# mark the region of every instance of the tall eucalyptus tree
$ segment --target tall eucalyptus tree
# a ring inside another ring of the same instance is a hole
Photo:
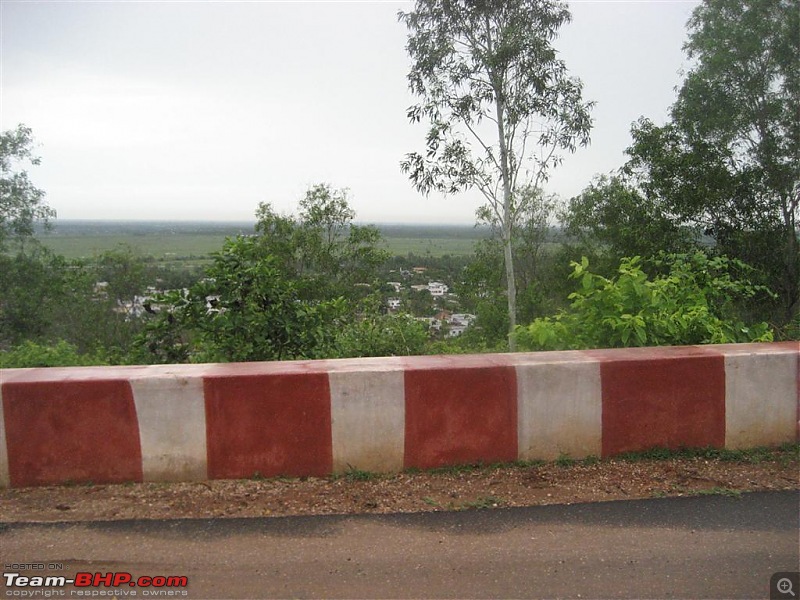
[[[496,226],[502,240],[508,300],[509,331],[516,326],[516,287],[512,241],[517,220],[528,211],[527,203],[543,196],[523,190],[538,190],[546,182],[550,169],[561,162],[564,151],[572,152],[589,141],[591,102],[583,101],[581,81],[570,76],[553,45],[560,28],[571,19],[567,6],[556,0],[417,0],[412,12],[399,12],[399,18],[408,28],[407,50],[412,62],[408,78],[410,88],[420,101],[407,110],[410,122],[429,122],[425,154],[409,153],[400,165],[418,190],[426,194],[435,191],[451,194],[477,188],[487,201],[477,217]]]

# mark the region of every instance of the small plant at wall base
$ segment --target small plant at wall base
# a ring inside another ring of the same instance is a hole
[[[521,350],[559,350],[645,346],[711,344],[773,341],[773,335],[766,323],[747,324],[739,318],[735,310],[737,301],[772,295],[766,288],[751,283],[746,278],[751,269],[739,261],[709,256],[702,252],[687,254],[664,255],[644,261],[639,257],[622,259],[615,277],[609,279],[593,273],[586,258],[579,263],[572,262],[573,272],[570,277],[579,282],[579,289],[568,297],[572,302],[569,308],[553,316],[536,319],[530,325],[517,328],[515,334]],[[657,274],[651,277],[642,269],[645,264]]]

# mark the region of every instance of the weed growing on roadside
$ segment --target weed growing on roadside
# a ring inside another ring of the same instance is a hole
[[[547,464],[545,460],[534,459],[532,460],[521,460],[516,462],[511,464],[520,468],[528,468],[541,467]]]
[[[737,499],[741,497],[742,491],[733,489],[721,487],[713,487],[708,489],[694,490],[688,493],[701,496],[716,495],[737,498]]]
[[[575,465],[577,461],[565,453],[561,453],[558,458],[554,461],[556,465],[562,468],[567,468],[571,467]]]
[[[758,447],[747,449],[730,449],[709,447],[699,448],[684,448],[673,450],[661,447],[655,447],[647,450],[635,452],[629,452],[617,455],[614,459],[629,462],[638,462],[648,460],[697,459],[718,460],[728,462],[740,462],[754,464],[778,460],[785,464],[800,458],[800,444],[782,444],[779,448]]]
[[[495,508],[504,504],[505,503],[502,499],[492,496],[482,496],[473,501],[464,502],[460,507],[462,509],[478,509]]]
[[[627,452],[616,456],[615,459],[627,462],[639,462],[649,460],[666,460],[675,457],[675,452],[665,448],[653,448],[648,450],[635,452]]]
[[[438,467],[425,470],[428,473],[438,475],[452,475],[486,469],[496,468],[496,465],[489,465],[482,463],[471,463],[467,464],[464,464]]]
[[[359,469],[348,464],[348,470],[343,473],[332,474],[331,479],[334,481],[339,479],[343,479],[350,482],[365,481],[373,481],[380,478],[381,474],[365,470]]]

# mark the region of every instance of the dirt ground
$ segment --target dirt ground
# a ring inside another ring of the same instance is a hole
[[[383,475],[355,471],[333,478],[222,480],[203,482],[57,486],[0,490],[0,522],[29,522],[176,518],[247,517],[330,514],[417,512],[602,501],[624,499],[711,494],[736,496],[749,491],[800,489],[800,453],[797,446],[780,450],[764,451],[735,460],[703,457],[674,457],[665,459],[561,461],[529,465],[477,466]]]

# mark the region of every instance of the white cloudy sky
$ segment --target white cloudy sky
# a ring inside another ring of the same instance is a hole
[[[411,10],[411,2],[56,1],[0,0],[0,131],[24,123],[33,129],[43,163],[29,172],[35,184],[45,190],[60,219],[168,219],[251,220],[258,202],[267,200],[283,212],[292,212],[307,187],[320,181],[347,188],[360,222],[473,223],[478,196],[422,198],[400,171],[399,162],[407,152],[422,149],[425,126],[408,124],[404,111],[414,100],[407,90],[406,31],[396,18],[397,10]],[[591,148],[580,150],[553,173],[547,190],[566,198],[581,191],[595,175],[621,166],[631,123],[643,115],[662,122],[680,81],[686,23],[696,1],[571,1],[572,20],[556,44],[572,73],[584,81],[586,98],[597,102]]]

